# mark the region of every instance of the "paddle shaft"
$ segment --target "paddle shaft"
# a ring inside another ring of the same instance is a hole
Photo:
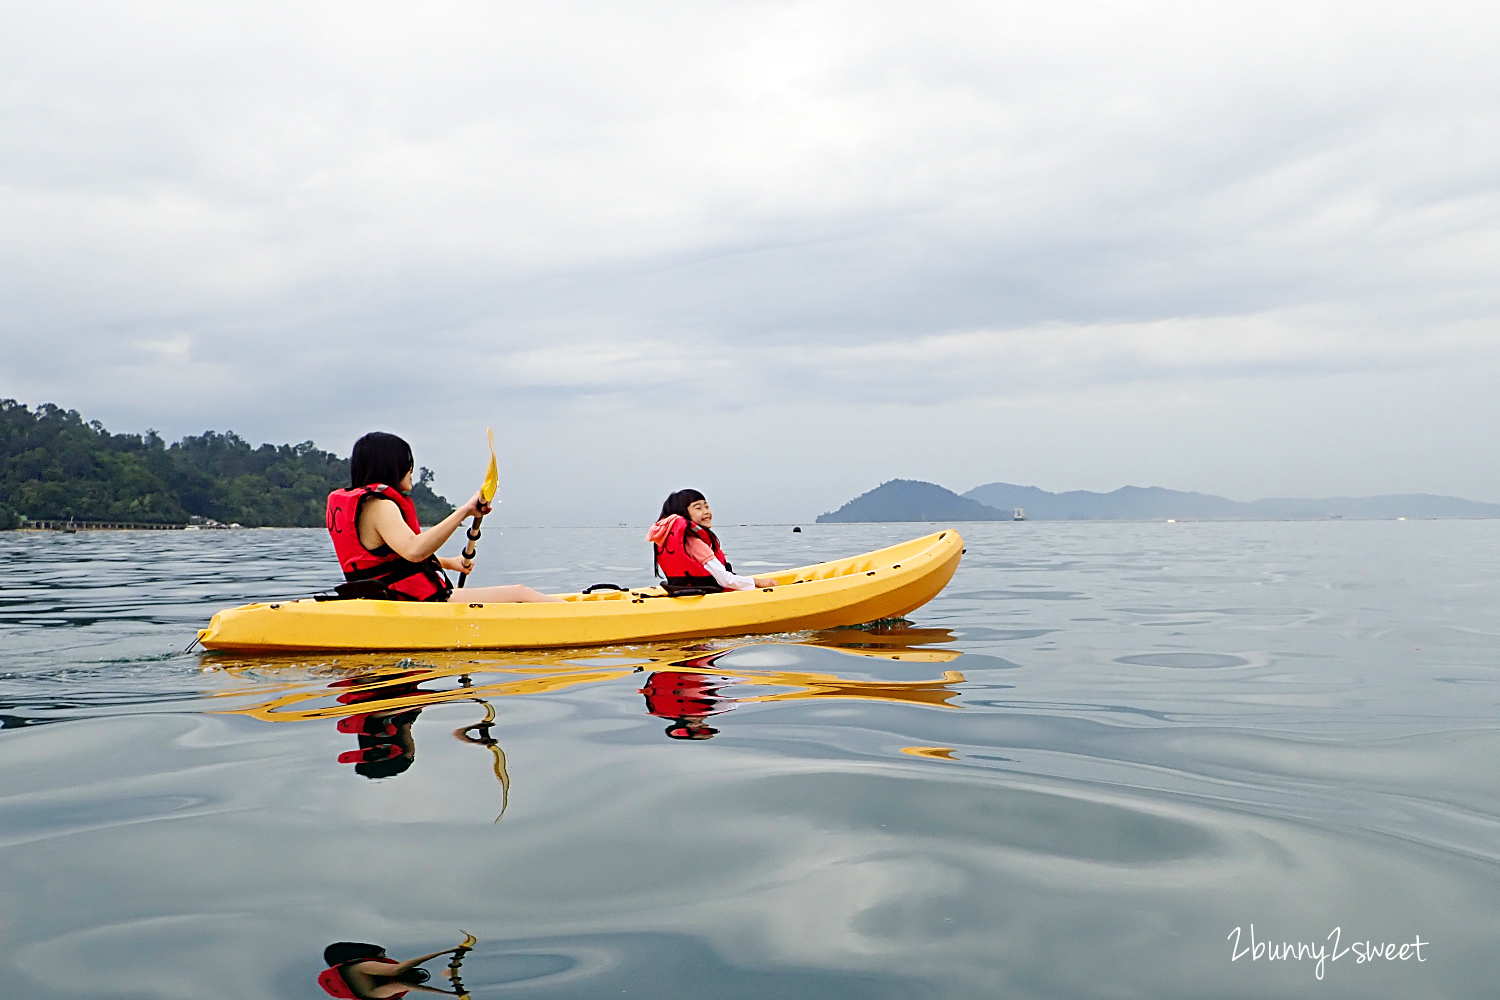
[[[484,515],[476,514],[473,519],[472,524],[466,534],[468,541],[461,555],[465,561],[472,561],[476,553],[476,542],[481,536],[480,526]],[[461,571],[457,585],[458,588],[464,588],[469,571]]]

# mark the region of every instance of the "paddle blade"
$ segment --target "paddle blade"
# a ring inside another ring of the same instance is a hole
[[[498,472],[497,461],[494,448],[494,438],[492,429],[487,429],[490,453],[489,462],[481,489],[481,494],[487,505],[492,501],[497,491],[498,485]]]

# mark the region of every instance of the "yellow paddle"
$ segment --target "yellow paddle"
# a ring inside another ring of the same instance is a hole
[[[493,429],[487,429],[490,454],[489,461],[481,489],[481,497],[487,506],[494,499],[498,486],[498,470],[494,444]],[[481,536],[480,525],[484,515],[476,514],[473,518],[472,525],[466,534],[468,541],[462,554],[464,561],[472,561],[476,553],[475,544]],[[462,571],[456,587],[463,588],[466,582],[468,571]]]

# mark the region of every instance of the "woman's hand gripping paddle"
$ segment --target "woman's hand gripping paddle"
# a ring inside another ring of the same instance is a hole
[[[487,506],[494,499],[498,486],[498,471],[493,439],[493,429],[487,429],[490,454],[489,462],[481,490],[481,496]],[[484,515],[476,513],[466,534],[468,541],[461,555],[466,562],[471,562],[476,552],[475,544],[481,536],[480,525]],[[457,587],[464,588],[469,571],[465,570],[460,574]]]

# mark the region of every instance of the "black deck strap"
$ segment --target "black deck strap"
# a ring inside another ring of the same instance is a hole
[[[598,591],[606,590],[617,591],[624,591],[628,589],[612,583],[596,583],[588,587],[581,591],[582,594],[589,594]]]

